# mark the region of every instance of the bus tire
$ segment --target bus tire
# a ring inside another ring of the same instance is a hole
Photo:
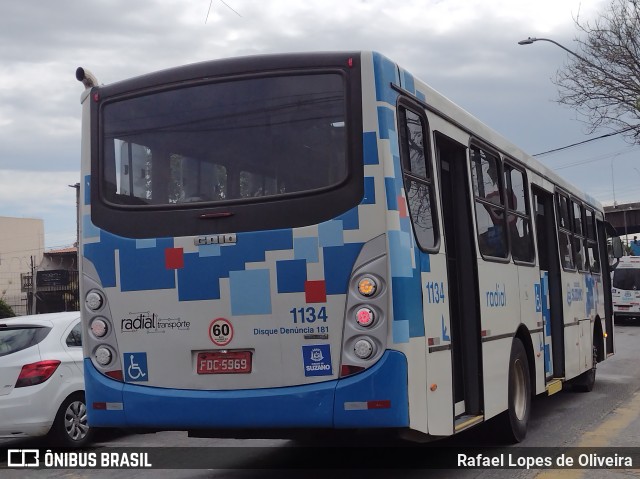
[[[512,443],[521,442],[526,436],[528,424],[530,416],[531,400],[531,387],[528,360],[524,345],[520,339],[514,338],[511,349],[509,364],[508,393],[508,410],[503,413],[502,418],[502,428],[506,440]]]
[[[574,379],[572,383],[572,386],[575,391],[582,392],[588,392],[592,391],[595,384],[596,374],[596,367],[598,355],[598,350],[596,345],[594,343],[593,348],[593,359],[592,368],[584,372]]]

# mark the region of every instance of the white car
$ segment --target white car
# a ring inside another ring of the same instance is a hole
[[[88,427],[84,392],[83,359],[80,318],[79,312],[66,312],[0,319],[0,438],[18,438],[47,436],[54,444],[66,447],[84,446],[90,442],[93,431]]]

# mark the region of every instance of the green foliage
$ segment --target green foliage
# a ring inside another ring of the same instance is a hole
[[[1,298],[0,299],[0,319],[3,318],[15,317],[15,314],[11,307]]]

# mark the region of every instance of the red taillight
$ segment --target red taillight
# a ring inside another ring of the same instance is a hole
[[[364,370],[365,368],[361,366],[350,365],[346,365],[342,364],[341,369],[340,377],[344,377],[352,375]]]
[[[62,361],[57,360],[46,360],[24,365],[22,369],[15,385],[15,388],[30,386],[40,384],[44,382],[52,376]]]
[[[105,374],[109,377],[116,380],[123,381],[123,375],[122,370],[115,370],[111,371],[107,371]]]
[[[359,325],[364,327],[368,327],[372,325],[375,319],[375,315],[372,309],[367,307],[361,307],[356,313],[356,320]]]

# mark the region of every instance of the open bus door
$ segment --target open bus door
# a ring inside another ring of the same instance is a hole
[[[544,341],[545,382],[550,393],[555,391],[554,385],[561,386],[559,379],[564,376],[564,330],[561,275],[560,259],[558,255],[555,212],[554,214],[554,193],[532,186],[534,200],[536,231],[536,242],[538,253],[541,279],[539,296],[541,313],[543,321]]]
[[[436,134],[436,147],[440,180],[447,266],[448,287],[451,329],[453,364],[453,379],[456,425],[457,432],[480,420],[484,412],[479,298],[478,297],[478,276],[476,264],[475,244],[467,238],[474,238],[473,223],[468,188],[466,147],[440,134]]]

